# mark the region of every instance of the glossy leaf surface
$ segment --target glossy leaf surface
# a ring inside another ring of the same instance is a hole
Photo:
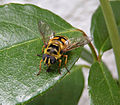
[[[106,64],[96,62],[96,63],[93,64],[90,70],[90,73],[88,81],[89,86],[89,90],[91,101],[91,105],[120,105],[120,89],[117,84],[115,80],[113,79],[111,74],[110,73],[108,69],[105,65]]]
[[[75,31],[73,27],[58,16],[54,14],[47,10],[39,8],[39,7],[29,4],[21,5],[23,4],[5,4],[7,5],[0,6],[0,104],[5,105],[23,104],[30,100],[31,98],[35,98],[35,96],[42,94],[51,87],[58,81],[62,78],[64,77],[67,72],[64,66],[61,67],[61,76],[58,72],[58,63],[52,66],[51,71],[52,72],[47,73],[46,71],[47,67],[42,62],[42,70],[40,75],[36,76],[39,70],[39,63],[42,58],[43,57],[37,57],[36,54],[40,54],[42,49],[43,43],[38,28],[38,22],[40,19],[46,21],[52,29],[57,34],[62,35],[60,34],[65,35],[68,37],[78,37],[84,34],[80,33],[82,32]],[[81,48],[77,49],[67,53],[68,55],[68,62],[67,67],[70,71],[71,68],[78,59],[80,56]],[[64,61],[63,59],[63,63],[62,65],[64,65]]]
[[[66,75],[67,76],[60,81],[62,82],[59,82],[56,84],[55,85],[52,89],[49,90],[51,91],[46,92],[43,96],[39,96],[31,101],[32,102],[30,102],[26,105],[39,105],[37,104],[42,105],[57,105],[55,104],[60,105],[77,105],[78,102],[83,90],[84,86],[84,79],[83,74],[80,67],[78,66],[74,66],[72,69],[70,74]]]

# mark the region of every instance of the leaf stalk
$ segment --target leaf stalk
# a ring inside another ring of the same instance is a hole
[[[94,60],[94,62],[99,61],[100,61],[99,57],[98,57],[95,49],[91,42],[88,44],[92,53]],[[76,29],[81,32],[82,32],[84,36],[88,37],[86,33],[83,31],[79,29]]]

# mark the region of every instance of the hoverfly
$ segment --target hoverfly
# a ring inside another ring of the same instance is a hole
[[[49,69],[52,63],[53,65],[57,60],[59,63],[59,67],[58,71],[61,75],[60,69],[62,60],[60,59],[63,57],[65,57],[65,67],[68,72],[69,72],[69,71],[66,66],[68,57],[68,55],[65,55],[65,53],[79,47],[84,45],[90,43],[90,39],[89,41],[88,37],[84,36],[80,36],[78,39],[78,37],[76,38],[72,38],[68,39],[66,36],[60,35],[59,36],[54,33],[49,26],[45,21],[40,20],[38,24],[38,27],[43,40],[44,45],[43,45],[42,49],[42,53],[45,53],[42,55],[42,59],[40,60],[39,71],[37,75],[39,75],[41,71],[41,64],[43,61],[45,65],[46,64],[48,67]],[[37,56],[41,56],[41,54],[37,54]],[[53,33],[53,35],[50,34]]]

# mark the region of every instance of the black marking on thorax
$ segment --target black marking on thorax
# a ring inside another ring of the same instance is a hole
[[[57,50],[58,52],[59,50],[59,46],[57,46],[52,44],[48,47],[52,47],[52,48]]]
[[[65,37],[61,36],[54,36],[56,37],[60,37],[58,39],[54,39],[60,41],[64,46],[64,42],[60,39],[64,39],[66,42],[67,40]]]
[[[57,55],[57,51],[59,51],[59,46],[51,44],[50,44],[49,48],[48,46],[47,52],[49,52],[49,53]]]

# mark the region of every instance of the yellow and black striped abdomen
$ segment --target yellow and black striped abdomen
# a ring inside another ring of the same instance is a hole
[[[69,43],[69,41],[67,37],[63,36],[56,36],[49,41],[59,41],[60,43],[60,45],[61,49],[65,48]]]
[[[47,48],[45,48],[44,53],[44,58],[43,56],[44,60],[43,58],[44,63],[48,64],[46,65],[51,65],[52,63],[52,61],[56,61],[57,59],[61,58],[61,57],[63,54],[62,49],[64,49],[68,44],[69,43],[67,38],[63,36],[55,36],[54,38],[50,39],[48,43]],[[56,60],[51,60],[54,58]]]

